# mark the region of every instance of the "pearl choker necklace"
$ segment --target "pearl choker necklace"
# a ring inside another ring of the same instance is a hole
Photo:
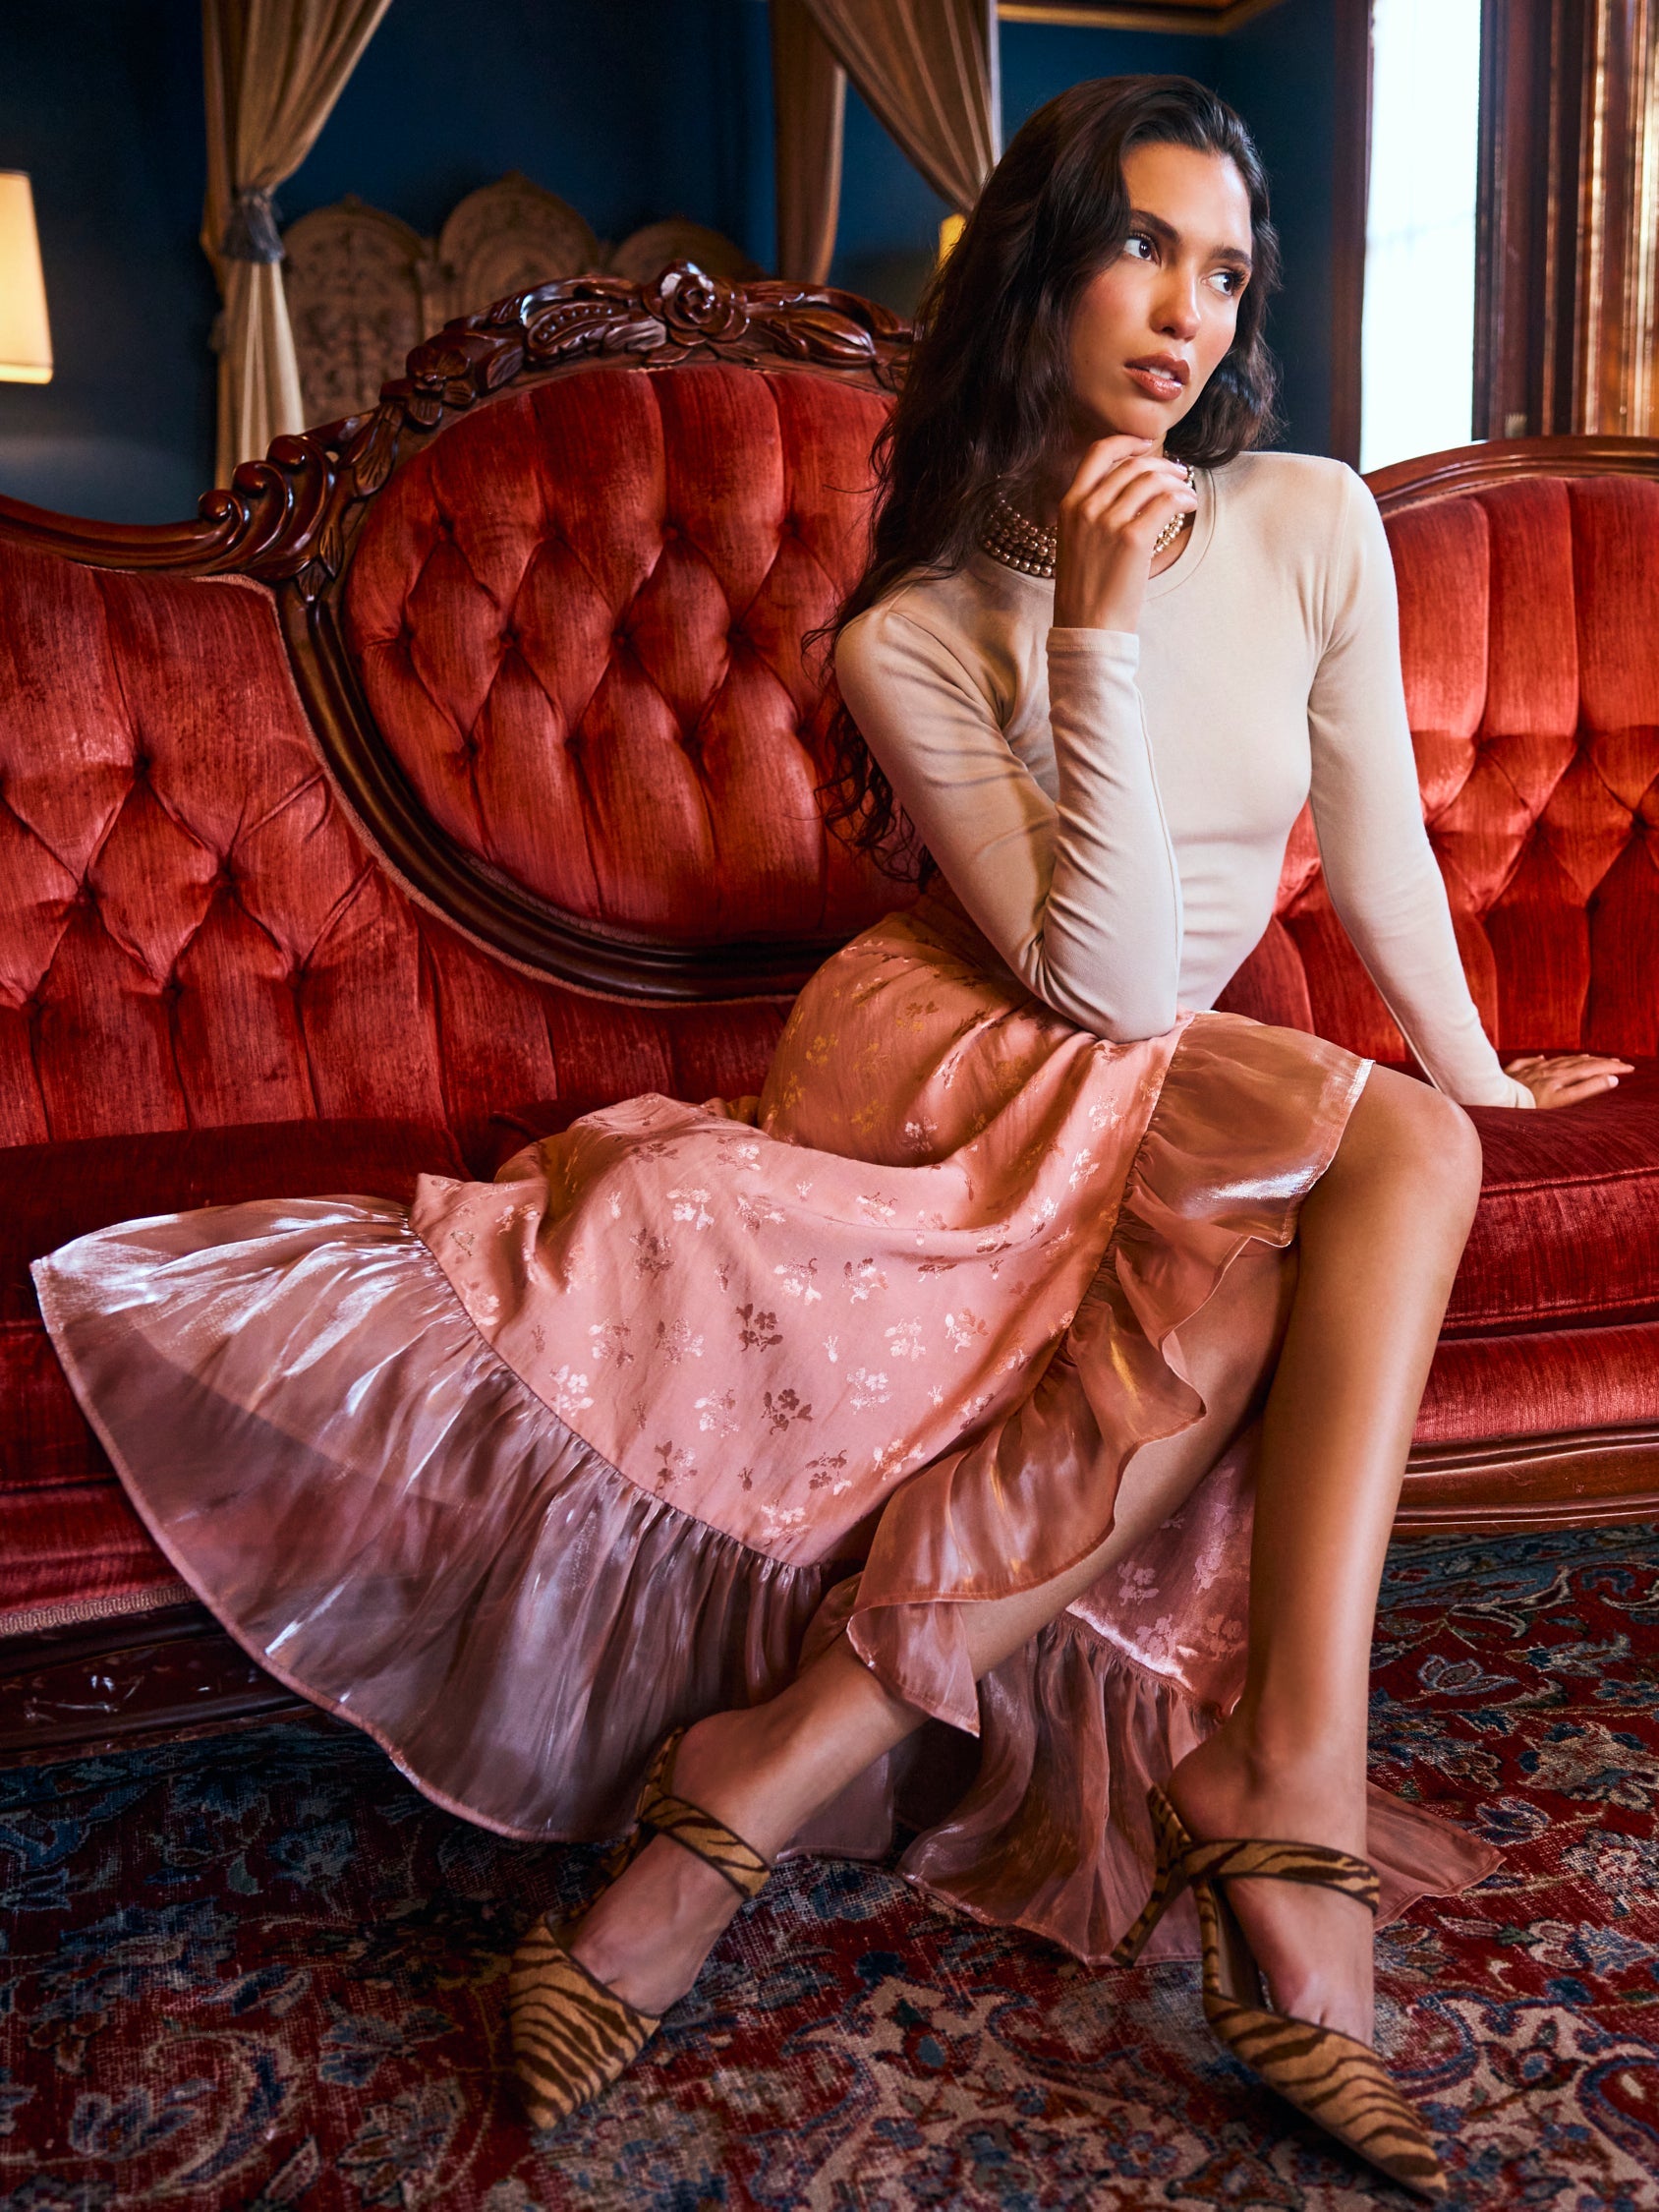
[[[1056,533],[1044,529],[1016,510],[999,494],[979,541],[981,550],[993,558],[1016,571],[1046,580],[1055,578],[1058,557],[1058,539]],[[1158,534],[1151,551],[1154,558],[1175,541],[1192,517],[1187,512],[1173,516]]]

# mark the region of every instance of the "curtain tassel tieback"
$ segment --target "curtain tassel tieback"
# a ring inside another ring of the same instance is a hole
[[[284,259],[284,251],[277,226],[277,213],[270,189],[257,186],[238,190],[219,247],[223,259],[259,263],[278,263]]]

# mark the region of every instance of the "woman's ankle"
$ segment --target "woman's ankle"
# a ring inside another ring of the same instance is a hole
[[[1230,1817],[1245,1825],[1244,1833],[1287,1834],[1294,1825],[1294,1840],[1327,1842],[1336,1847],[1362,1850],[1365,1833],[1365,1763],[1349,1744],[1316,1738],[1290,1741],[1283,1730],[1257,1731],[1247,1715],[1235,1713],[1174,1769],[1169,1789],[1177,1811],[1189,1811],[1214,1835],[1214,1821]]]
[[[810,1775],[796,1771],[803,1766],[801,1733],[786,1711],[776,1712],[769,1705],[712,1716],[689,1728],[676,1761],[672,1788],[732,1828],[767,1858],[773,1860],[816,1807],[796,1802],[811,1790]]]
[[[658,1837],[598,1896],[569,1933],[571,1953],[598,1981],[643,2012],[657,2016],[692,1987],[705,1958],[739,1907],[740,1897],[717,1873],[671,1840]]]
[[[722,1818],[768,1858],[775,1858],[805,1825],[865,1770],[920,1724],[923,1717],[892,1697],[841,1639],[774,1698],[757,1707],[726,1712],[697,1724],[687,1735],[679,1793],[697,1799],[699,1786],[707,1792],[706,1809]]]

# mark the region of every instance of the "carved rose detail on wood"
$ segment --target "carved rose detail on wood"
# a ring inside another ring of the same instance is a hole
[[[448,382],[463,372],[458,332],[522,331],[526,358],[534,366],[549,366],[589,352],[665,355],[675,360],[706,347],[727,358],[775,355],[836,371],[862,370],[890,389],[895,381],[895,366],[909,346],[908,326],[888,312],[852,295],[764,280],[741,287],[709,275],[694,263],[682,262],[643,288],[609,277],[583,278],[501,302],[483,317],[468,318],[410,355],[411,378]]]

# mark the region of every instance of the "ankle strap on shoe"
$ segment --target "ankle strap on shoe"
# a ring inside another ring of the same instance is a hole
[[[1276,1839],[1234,1839],[1192,1843],[1181,1856],[1181,1872],[1187,1882],[1261,1879],[1294,1882],[1330,1890],[1353,1898],[1375,1914],[1379,1903],[1379,1879],[1375,1869],[1365,1860],[1325,1846]]]
[[[682,1731],[676,1731],[662,1746],[654,1763],[641,1799],[638,1818],[642,1826],[676,1842],[720,1875],[746,1900],[758,1894],[772,1871],[772,1864],[731,1829],[702,1808],[672,1793],[665,1785]]]

